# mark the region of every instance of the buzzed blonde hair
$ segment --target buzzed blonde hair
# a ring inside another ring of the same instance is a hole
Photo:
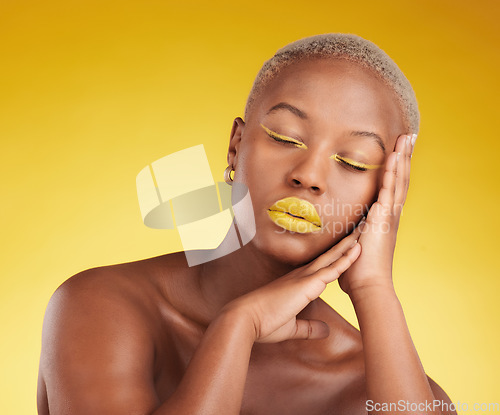
[[[394,91],[409,129],[408,133],[418,133],[420,117],[417,101],[411,84],[393,60],[381,49],[373,43],[357,35],[341,33],[328,33],[304,38],[291,43],[278,50],[273,57],[265,62],[257,75],[249,95],[245,109],[245,120],[257,97],[274,77],[284,68],[302,60],[322,58],[331,58],[344,59],[355,62],[364,67],[368,68]]]

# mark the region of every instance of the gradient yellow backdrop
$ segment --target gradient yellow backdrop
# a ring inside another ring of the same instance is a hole
[[[242,114],[245,100],[259,66],[282,45],[299,38],[325,32],[349,32],[371,39],[393,57],[414,86],[421,110],[421,128],[413,159],[411,187],[403,217],[396,256],[395,282],[415,343],[427,373],[443,386],[454,402],[499,402],[500,290],[498,259],[499,153],[499,9],[497,1],[307,1],[185,1],[135,0],[16,1],[4,0],[0,3],[1,264],[0,289],[0,414],[34,414],[42,319],[48,300],[57,286],[70,276],[86,268],[146,258],[181,249],[176,230],[154,231],[142,225],[135,187],[135,175],[150,162],[175,151],[203,142],[216,180],[221,180],[232,119]],[[347,298],[334,282],[322,296],[354,323],[355,317]]]

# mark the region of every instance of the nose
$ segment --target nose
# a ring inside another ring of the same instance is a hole
[[[326,165],[325,160],[321,160],[321,157],[307,156],[295,161],[287,176],[287,184],[294,188],[303,188],[311,192],[316,195],[322,195],[326,190],[326,186],[328,170],[328,166]],[[325,158],[327,162],[329,158]]]

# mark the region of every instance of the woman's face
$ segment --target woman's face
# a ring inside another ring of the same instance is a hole
[[[310,261],[330,247],[351,231],[377,198],[386,159],[393,150],[398,136],[405,133],[405,123],[393,91],[368,70],[345,60],[322,59],[296,63],[282,70],[257,97],[245,123],[237,117],[233,125],[228,160],[235,170],[235,181],[244,183],[249,189],[255,214],[256,234],[251,243],[259,250],[281,262],[297,265]],[[276,201],[294,196],[315,206],[321,220],[321,227],[308,223],[309,227],[297,227],[310,232],[301,233],[292,231],[302,220],[286,213],[277,212],[278,219],[268,212],[276,209]],[[276,223],[285,223],[284,227]]]

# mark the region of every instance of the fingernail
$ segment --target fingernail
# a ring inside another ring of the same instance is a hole
[[[417,134],[413,134],[411,140],[412,147],[414,146],[417,138]]]
[[[398,162],[400,157],[400,152],[398,152],[396,158],[396,162]]]

